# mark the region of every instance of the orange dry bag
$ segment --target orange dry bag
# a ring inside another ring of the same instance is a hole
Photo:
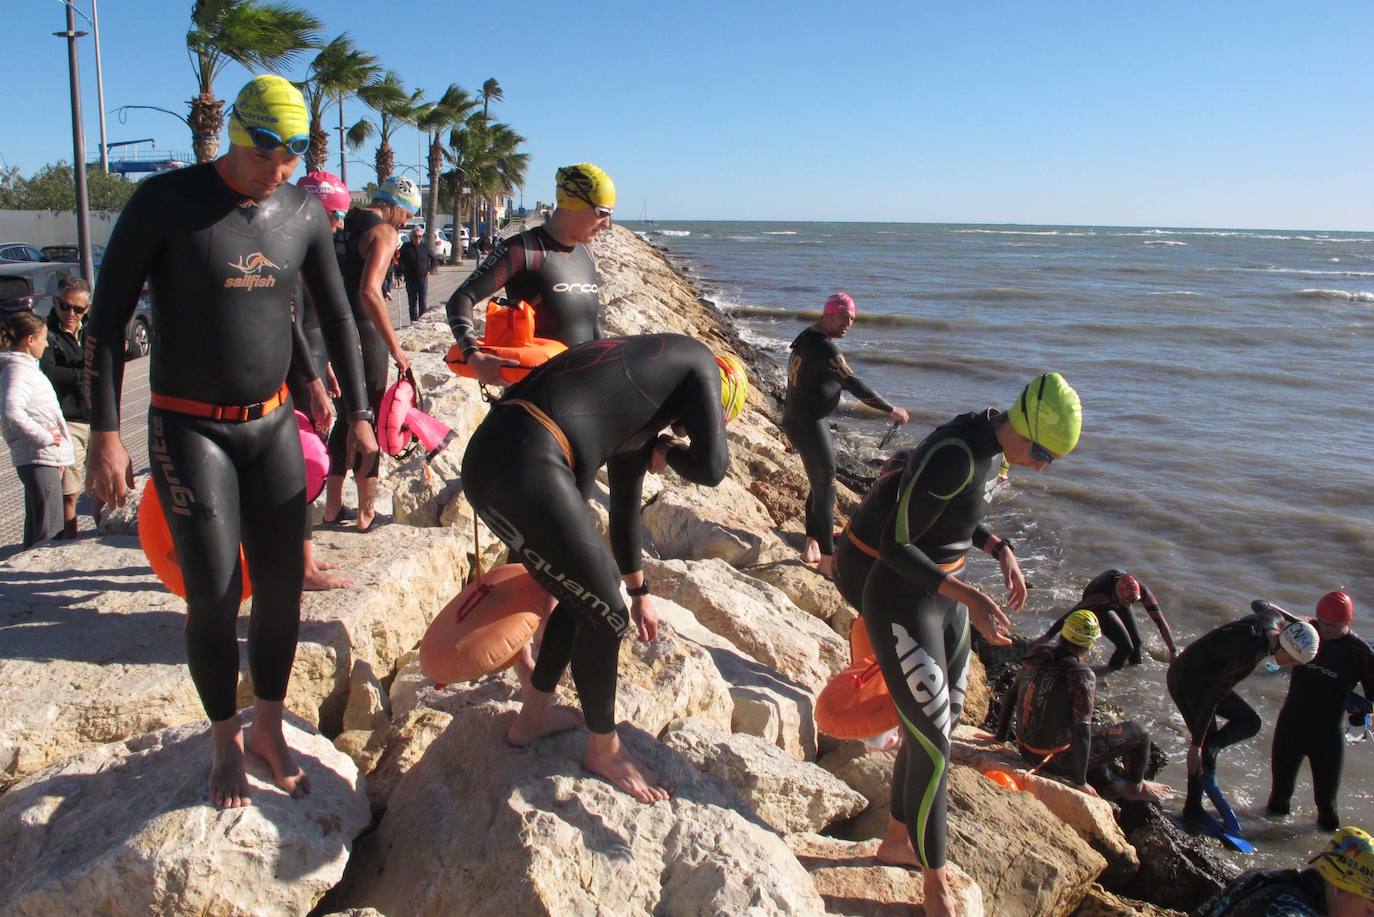
[[[534,368],[567,349],[561,342],[534,337],[535,315],[533,308],[522,300],[513,308],[502,305],[494,299],[488,302],[485,337],[478,340],[479,349],[483,352],[518,361],[519,365],[502,367],[500,373],[503,380],[509,383],[522,380]],[[455,374],[470,378],[476,378],[456,343],[449,349],[444,361]]]

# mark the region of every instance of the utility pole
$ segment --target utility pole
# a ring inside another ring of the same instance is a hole
[[[93,34],[95,45],[95,58],[99,111],[101,163],[105,175],[110,173],[107,140],[105,103],[103,87],[101,48],[97,0],[92,0],[92,16]]]
[[[344,185],[348,186],[346,164],[347,166],[345,142],[344,99],[344,93],[340,90],[338,102],[339,122],[338,129],[339,137],[340,177]]]
[[[80,251],[82,274],[87,283],[95,282],[89,225],[89,207],[85,158],[85,148],[81,106],[77,40],[88,33],[76,31],[75,10],[68,1],[65,5],[67,27],[65,31],[53,33],[56,37],[67,38],[74,152],[74,170],[77,211],[78,244]]]

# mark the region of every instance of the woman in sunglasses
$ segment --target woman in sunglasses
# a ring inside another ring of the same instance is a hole
[[[861,606],[863,625],[901,720],[903,743],[894,766],[889,827],[876,855],[881,862],[923,869],[927,914],[953,914],[945,867],[946,790],[950,733],[963,705],[970,645],[969,620],[991,645],[1008,645],[1010,621],[994,599],[956,576],[974,546],[999,561],[1011,609],[1020,611],[1026,599],[1026,584],[1010,542],[992,533],[982,523],[1003,458],[1012,465],[1041,470],[1076,447],[1081,429],[1081,406],[1076,392],[1055,372],[1032,379],[1007,412],[991,409],[959,415],[935,430],[922,443],[891,458],[853,516],[837,556],[837,580],[847,599]]]
[[[43,321],[29,309],[7,315],[0,324],[0,405],[0,425],[23,488],[25,498],[24,549],[51,538],[62,532],[61,470],[73,462],[72,447],[55,391],[40,369],[39,360],[48,346],[48,333]]]
[[[77,533],[76,501],[84,489],[85,460],[90,431],[90,408],[84,384],[84,365],[82,329],[90,302],[90,286],[82,277],[67,277],[59,285],[54,307],[48,317],[48,347],[40,361],[41,368],[55,389],[70,435],[75,461],[62,470],[63,528],[59,538],[74,539]],[[92,506],[92,517],[97,523],[103,505],[97,501]]]

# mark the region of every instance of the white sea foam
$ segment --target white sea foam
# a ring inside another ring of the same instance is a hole
[[[765,235],[794,236],[798,234],[796,231],[765,231],[761,234]]]
[[[686,237],[691,235],[691,230],[672,230],[664,229],[662,230],[655,230],[656,233],[660,235],[676,237]]]
[[[1173,291],[1153,292],[1145,294],[1151,296],[1202,296],[1203,294],[1195,291],[1185,290],[1171,290]]]
[[[1185,246],[1189,244],[1187,242],[1172,240],[1148,240],[1142,243],[1143,244],[1148,246],[1151,245],[1176,246]]]
[[[1053,230],[1038,231],[1026,230],[997,230],[975,229],[952,230],[953,234],[984,234],[1007,235],[1052,236],[1069,236],[1073,237],[1084,236],[1095,236],[1096,232],[1080,232]]]
[[[1351,302],[1374,303],[1374,292],[1368,291],[1348,291],[1336,289],[1305,289],[1298,292],[1298,297],[1339,300]]]
[[[1268,273],[1289,274],[1299,276],[1335,276],[1357,278],[1374,278],[1374,272],[1368,271],[1358,271],[1336,270],[1325,271],[1305,269],[1268,268],[1264,269],[1247,269]]]

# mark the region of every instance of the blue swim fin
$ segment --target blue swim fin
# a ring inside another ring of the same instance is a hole
[[[1203,790],[1217,811],[1220,819],[1216,826],[1218,835],[1223,842],[1239,852],[1250,854],[1255,853],[1255,846],[1242,836],[1240,823],[1234,811],[1228,803],[1216,782],[1214,771],[1204,771],[1201,780]]]

